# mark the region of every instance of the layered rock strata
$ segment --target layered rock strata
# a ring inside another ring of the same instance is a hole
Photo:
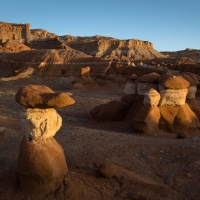
[[[3,43],[4,43],[10,40],[28,39],[30,39],[31,36],[30,31],[30,24],[20,24],[10,23],[0,22],[0,44]]]
[[[120,40],[115,38],[109,37],[98,36],[88,37],[74,37],[70,35],[65,35],[67,36],[62,36],[61,38],[65,43],[67,45],[74,49],[78,50],[85,53],[86,54],[94,56],[112,59],[119,58],[127,58],[130,60],[149,59],[153,58],[162,57],[164,58],[165,56],[155,50],[152,43],[147,41],[136,40],[132,39],[128,40]]]
[[[20,88],[16,95],[16,101],[25,107],[20,116],[22,129],[25,135],[21,143],[20,148],[17,165],[17,169],[18,179],[21,187],[25,192],[32,193],[40,193],[47,194],[53,192],[63,184],[63,178],[68,174],[68,169],[63,149],[59,144],[53,137],[60,128],[62,124],[62,119],[59,115],[54,108],[67,106],[72,104],[76,102],[71,98],[65,95],[56,94],[49,88],[45,86],[37,85],[28,85]]]

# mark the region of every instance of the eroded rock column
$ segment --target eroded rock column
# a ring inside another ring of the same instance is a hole
[[[155,89],[151,88],[151,89],[145,92],[143,104],[144,104],[143,106],[137,113],[134,117],[133,119],[133,123],[135,130],[139,131],[143,133],[152,134],[156,134],[157,130],[158,132],[158,127],[160,116],[160,111],[157,105],[158,105],[160,99],[160,95]]]
[[[25,135],[21,143],[20,148],[17,165],[18,180],[23,191],[36,193],[37,192],[46,194],[52,192],[53,192],[63,184],[63,178],[68,174],[68,169],[63,149],[57,141],[53,137],[60,128],[62,124],[62,119],[55,109],[65,106],[68,106],[76,102],[65,93],[55,93],[48,87],[40,85],[28,85],[20,88],[15,97],[18,103],[25,107],[20,116],[22,129]]]

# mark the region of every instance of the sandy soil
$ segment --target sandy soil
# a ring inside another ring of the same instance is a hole
[[[60,143],[64,150],[69,169],[69,173],[65,181],[65,185],[53,194],[36,198],[38,199],[86,199],[84,200],[104,199],[108,200],[115,199],[121,199],[125,200],[132,199],[152,199],[181,199],[198,200],[200,196],[200,136],[196,133],[192,134],[190,138],[181,139],[177,139],[175,135],[164,134],[153,136],[143,135],[139,135],[133,131],[122,131],[117,123],[112,123],[110,129],[105,129],[105,126],[93,123],[89,112],[94,106],[114,100],[119,100],[123,95],[123,86],[117,85],[111,85],[107,82],[100,82],[104,86],[97,90],[86,91],[70,90],[70,77],[54,80],[30,79],[21,79],[13,81],[0,81],[0,195],[0,199],[4,200],[17,199],[21,200],[36,199],[34,196],[30,197],[19,188],[16,176],[17,161],[19,146],[23,136],[20,125],[19,115],[23,107],[16,103],[14,96],[20,86],[31,84],[43,84],[48,86],[56,92],[67,92],[76,100],[76,104],[61,109],[57,109],[63,120],[63,125],[54,138]],[[105,161],[115,164],[117,168],[117,176],[109,179],[100,176],[97,170],[97,166]]]

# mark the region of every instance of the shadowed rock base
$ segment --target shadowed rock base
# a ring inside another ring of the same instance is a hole
[[[64,176],[68,174],[68,168],[66,162],[64,153],[62,148],[57,142],[54,138],[50,138],[44,142],[40,140],[36,141],[32,140],[31,141],[25,136],[22,141],[20,146],[20,150],[18,160],[18,168],[17,170],[20,186],[24,192],[29,193],[40,193],[47,194],[52,192],[62,186],[63,182]]]

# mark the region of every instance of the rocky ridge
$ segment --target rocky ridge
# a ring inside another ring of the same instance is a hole
[[[171,52],[166,51],[164,52],[160,52],[163,54],[168,57],[187,57],[192,59],[196,62],[200,62],[200,50],[196,49],[187,48],[187,49],[179,51]]]
[[[98,57],[102,57],[108,59],[115,59],[119,58],[129,60],[134,60],[158,58],[164,58],[165,56],[158,52],[153,48],[153,44],[151,42],[132,39],[126,40],[120,40],[115,38],[109,37],[100,36],[84,37],[79,37],[81,36],[74,37],[70,35],[60,37],[64,42],[64,43],[72,48],[83,52],[90,55]]]

